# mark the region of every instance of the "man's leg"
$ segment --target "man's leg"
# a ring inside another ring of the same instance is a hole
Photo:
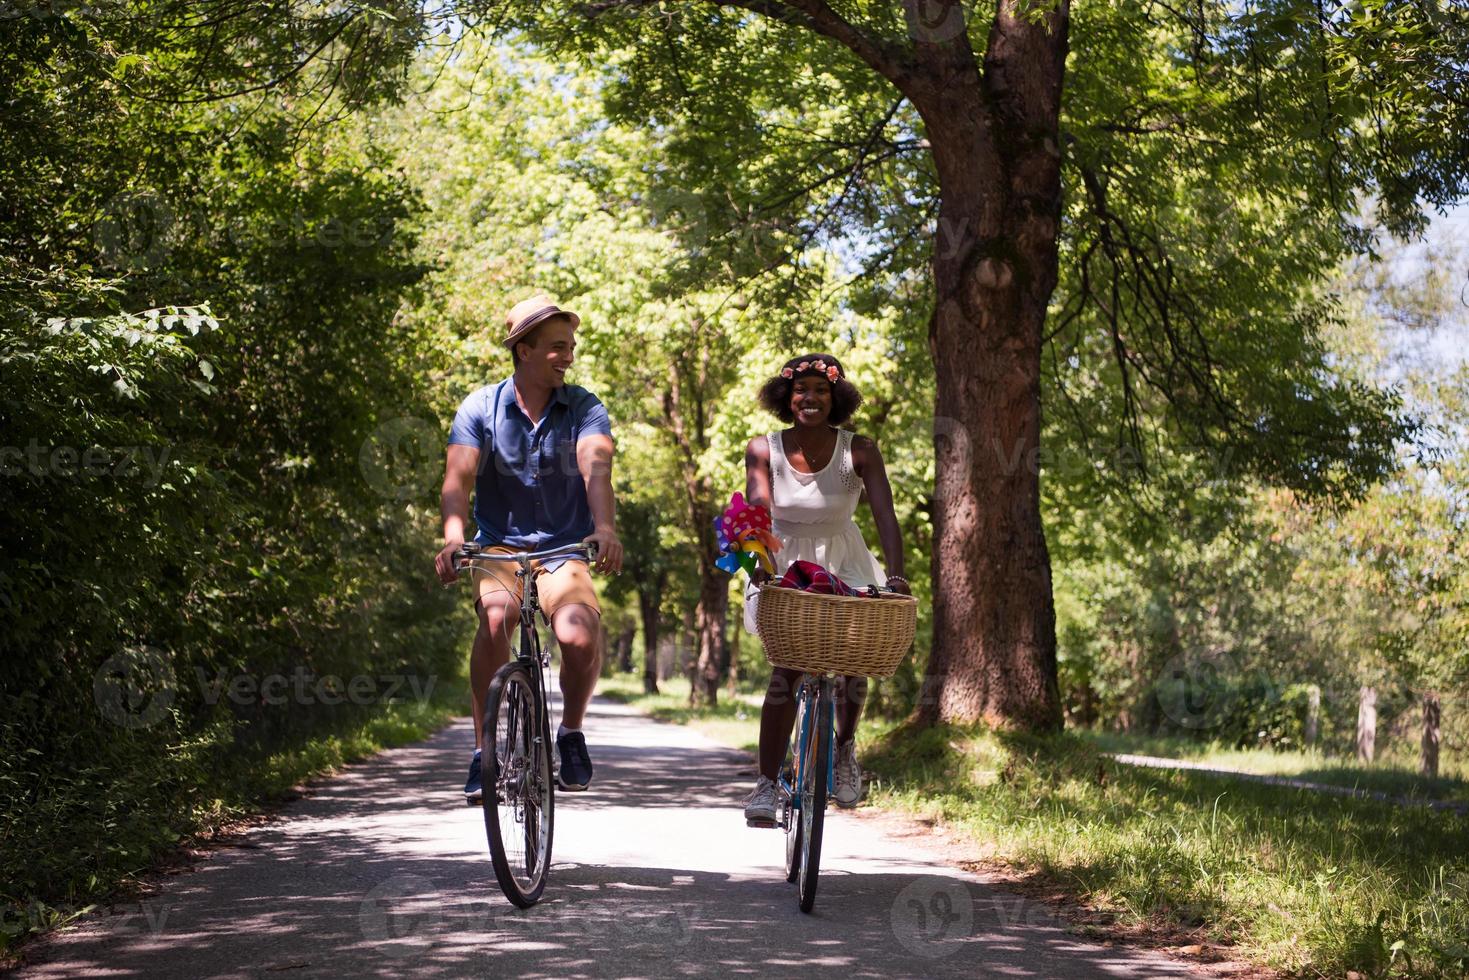
[[[575,603],[558,608],[552,618],[552,628],[561,651],[560,684],[563,699],[562,724],[567,729],[580,730],[601,669],[600,632],[600,613],[588,605]]]
[[[592,778],[593,768],[585,737],[580,729],[600,671],[600,611],[595,591],[585,562],[569,561],[538,579],[542,606],[547,612],[561,652],[560,686],[563,700],[561,727],[555,734],[559,764],[557,783],[564,791],[586,790]]]
[[[476,604],[478,627],[471,652],[470,669],[471,701],[474,718],[476,749],[482,749],[483,725],[489,686],[496,671],[508,661],[512,635],[519,623],[519,598],[492,578],[480,579],[477,574],[477,585],[480,591]]]

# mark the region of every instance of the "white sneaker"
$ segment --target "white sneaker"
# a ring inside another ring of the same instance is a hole
[[[835,765],[835,786],[832,798],[838,806],[844,808],[854,808],[862,797],[861,771],[857,760],[855,748],[855,739],[844,743],[839,743]]]
[[[776,818],[776,786],[772,780],[761,775],[746,801],[744,813],[747,825],[758,826],[774,826]]]

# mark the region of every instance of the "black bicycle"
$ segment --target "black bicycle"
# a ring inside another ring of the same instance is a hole
[[[595,562],[597,549],[593,541],[543,551],[506,554],[486,552],[480,544],[465,544],[455,552],[456,567],[463,568],[477,562],[513,563],[523,584],[518,650],[491,680],[482,723],[484,777],[482,803],[492,863],[498,883],[508,900],[525,909],[536,903],[543,893],[551,861],[554,821],[553,744],[550,729],[548,671],[551,656],[544,649],[534,622],[538,612],[546,626],[551,625],[539,605],[535,571],[544,560],[566,557]]]

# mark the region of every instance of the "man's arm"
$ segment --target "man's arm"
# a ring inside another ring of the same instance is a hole
[[[611,436],[604,434],[591,434],[581,437],[576,444],[576,455],[578,468],[585,483],[588,501],[594,524],[594,531],[590,538],[598,543],[599,553],[595,568],[600,572],[618,572],[622,569],[623,548],[615,529],[615,503],[611,478],[614,444]]]
[[[445,474],[441,494],[441,514],[443,522],[444,544],[435,560],[435,570],[442,583],[451,584],[457,580],[459,574],[453,565],[453,551],[464,543],[469,513],[470,494],[478,467],[480,452],[477,447],[462,445],[450,445],[447,452]]]

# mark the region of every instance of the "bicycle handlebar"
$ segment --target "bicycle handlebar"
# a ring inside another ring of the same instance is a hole
[[[556,548],[533,552],[516,552],[510,553],[490,552],[486,549],[494,545],[482,545],[476,542],[465,542],[454,552],[455,566],[460,567],[469,560],[495,561],[516,564],[526,567],[531,563],[564,556],[568,557],[583,556],[589,562],[595,562],[598,556],[598,547],[595,541],[590,540]]]

